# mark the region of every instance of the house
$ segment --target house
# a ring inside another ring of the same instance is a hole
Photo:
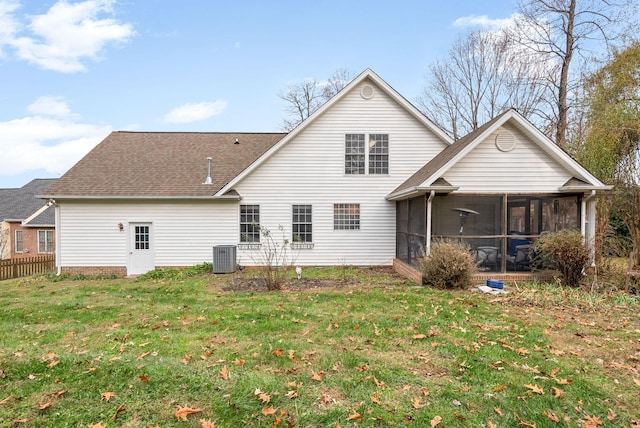
[[[0,259],[12,259],[28,257],[45,254],[53,254],[55,250],[55,227],[54,210],[51,205],[39,197],[56,179],[35,179],[20,188],[0,189]]]
[[[232,246],[237,249],[236,262],[242,265],[264,265],[261,255],[269,242],[261,232],[267,229],[276,240],[293,242],[291,254],[297,265],[415,265],[436,236],[468,240],[475,250],[486,247],[481,262],[497,272],[524,267],[508,250],[523,246],[545,230],[580,226],[588,239],[593,235],[595,208],[592,195],[607,188],[512,109],[456,143],[370,69],[366,70],[289,134],[113,132],[57,181],[44,195],[56,206],[57,260],[59,272],[138,274],[158,267],[185,266],[212,260],[213,246]]]

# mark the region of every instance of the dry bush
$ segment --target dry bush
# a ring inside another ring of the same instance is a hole
[[[456,241],[437,241],[432,244],[430,255],[425,258],[422,263],[423,284],[441,288],[468,288],[471,284],[471,277],[476,271],[476,266],[468,247],[464,244]]]
[[[561,281],[563,285],[574,287],[579,287],[585,271],[589,266],[591,261],[590,250],[579,231],[570,229],[565,229],[557,232],[543,234],[536,241],[534,245],[534,252],[540,258],[544,260],[551,260],[561,274]]]

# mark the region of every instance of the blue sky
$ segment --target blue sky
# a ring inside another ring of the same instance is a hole
[[[487,2],[472,0],[325,1],[307,2],[293,1],[129,0],[0,0],[0,188],[20,187],[32,179],[59,177],[113,130],[164,131],[280,131],[286,105],[277,95],[289,85],[307,78],[327,79],[336,69],[346,68],[355,75],[369,67],[413,103],[424,86],[429,64],[445,56],[455,38],[469,30],[485,28],[512,16],[517,0],[494,0]]]

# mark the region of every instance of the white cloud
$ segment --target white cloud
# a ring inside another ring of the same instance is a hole
[[[0,1],[0,24],[4,20],[13,24],[11,32],[4,36],[4,43],[13,47],[19,58],[38,65],[45,69],[68,73],[87,70],[83,62],[86,58],[97,59],[99,54],[107,44],[128,41],[135,33],[132,26],[104,16],[112,13],[112,5],[115,0],[88,0],[71,4],[64,0],[60,0],[44,14],[31,17],[30,23],[26,27],[32,34],[18,37],[16,19],[9,14],[16,9],[14,1]]]
[[[69,107],[62,97],[43,96],[39,98],[27,108],[30,113],[37,115],[53,116],[62,117],[69,116],[71,115],[71,111]]]
[[[8,176],[43,169],[54,175],[62,174],[80,159],[111,132],[111,128],[107,126],[83,123],[78,120],[78,116],[72,113],[65,102],[60,97],[41,97],[27,108],[32,115],[0,123],[0,153],[0,174]]]
[[[187,103],[172,110],[164,116],[163,120],[168,123],[189,123],[207,119],[223,112],[227,106],[227,102],[223,100],[217,100],[213,102]]]
[[[489,18],[487,15],[474,15],[462,17],[457,19],[453,22],[453,26],[458,27],[481,27],[485,29],[498,29],[511,27],[514,24],[517,14],[514,14],[508,18],[496,19]]]
[[[19,6],[17,2],[13,0],[0,0],[0,57],[3,57],[4,46],[8,45],[13,39],[19,28],[19,24],[14,18],[12,14]]]

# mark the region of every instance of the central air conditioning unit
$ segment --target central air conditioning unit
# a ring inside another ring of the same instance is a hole
[[[219,245],[213,247],[213,273],[234,273],[236,270],[236,246],[232,245]]]

